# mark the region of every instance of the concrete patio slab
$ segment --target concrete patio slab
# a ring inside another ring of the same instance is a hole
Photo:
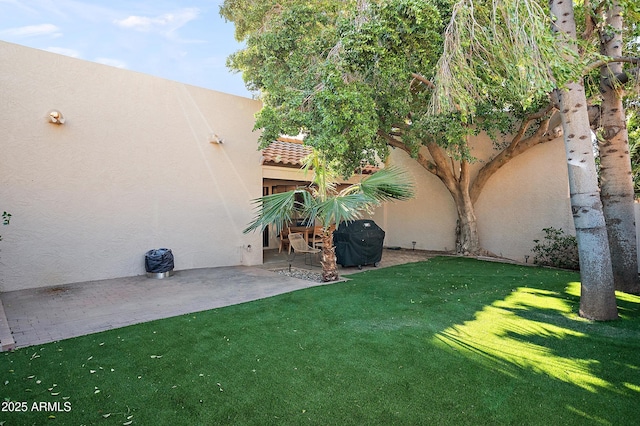
[[[3,351],[56,341],[144,322],[252,301],[323,284],[281,275],[272,271],[289,267],[305,268],[320,272],[321,267],[304,265],[304,257],[293,258],[276,251],[265,251],[264,264],[257,267],[242,266],[196,269],[175,271],[173,276],[161,280],[137,276],[7,292],[0,294],[0,307],[4,307],[4,317],[0,316],[0,340]],[[380,267],[428,259],[435,253],[385,250]],[[340,274],[360,272],[358,268],[340,268]],[[363,270],[370,269],[374,266],[365,266]]]
[[[317,285],[317,283],[283,276],[264,269],[240,266],[176,271],[174,276],[162,279],[151,279],[144,276],[130,277],[3,293],[1,297],[7,320],[16,348],[25,347],[93,333],[124,326],[246,302]]]

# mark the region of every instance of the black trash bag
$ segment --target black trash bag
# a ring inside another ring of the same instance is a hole
[[[145,255],[145,264],[146,272],[151,273],[162,273],[172,271],[174,267],[174,258],[171,250],[166,248],[161,248],[159,249],[153,249],[148,251]]]

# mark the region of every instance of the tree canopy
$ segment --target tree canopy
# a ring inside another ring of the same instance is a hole
[[[294,0],[280,2],[227,0],[221,10],[222,15],[236,24],[238,38],[246,42],[246,48],[229,57],[229,67],[242,72],[249,87],[259,92],[264,106],[258,115],[255,127],[262,130],[261,143],[263,147],[282,134],[305,134],[305,143],[323,152],[329,161],[338,160],[342,175],[349,175],[364,162],[373,162],[386,156],[390,145],[413,155],[422,166],[441,180],[450,192],[458,210],[460,224],[457,244],[460,253],[476,253],[481,250],[477,234],[473,203],[489,178],[504,164],[530,147],[555,138],[554,130],[548,128],[551,111],[548,100],[534,91],[527,102],[522,102],[520,93],[506,86],[503,90],[484,90],[487,94],[472,108],[441,108],[433,114],[434,88],[445,43],[447,25],[454,11],[449,0],[421,0],[335,1],[309,2]],[[475,181],[470,176],[469,162],[474,160],[468,141],[470,136],[484,131],[492,136],[501,153],[488,160]],[[493,74],[486,73],[498,87],[501,80]],[[490,16],[490,7],[484,5],[484,16]],[[424,146],[428,147],[428,156],[419,149]]]
[[[541,109],[554,85],[566,81],[578,72],[579,64],[571,69],[562,57],[550,31],[548,13],[534,2],[504,2],[508,7],[498,10],[492,2],[474,2],[472,9],[464,2],[441,0],[324,1],[310,2],[291,0],[282,2],[227,0],[220,12],[236,25],[236,38],[246,41],[246,48],[232,55],[227,62],[231,68],[242,72],[249,88],[260,93],[264,105],[255,126],[263,130],[261,141],[265,145],[282,134],[305,133],[306,143],[340,159],[344,164],[344,173],[351,171],[363,160],[374,161],[375,153],[384,155],[387,141],[382,135],[402,135],[402,142],[415,151],[426,140],[436,142],[455,158],[472,159],[464,137],[485,130],[495,136],[513,130],[524,117]],[[534,65],[541,62],[549,63],[549,71]]]
[[[546,105],[551,91],[590,69],[597,70],[592,64],[607,60],[592,40],[581,40],[580,57],[575,61],[566,61],[567,57],[576,54],[556,43],[558,35],[550,32],[551,20],[547,8],[533,1],[495,1],[407,0],[347,1],[325,0],[310,2],[295,0],[226,0],[220,13],[236,25],[236,38],[246,41],[246,48],[229,57],[228,66],[242,73],[249,88],[260,93],[265,108],[258,115],[256,127],[263,130],[261,141],[264,146],[282,134],[306,134],[305,142],[343,161],[345,174],[353,170],[363,159],[373,161],[375,152],[384,155],[386,142],[382,135],[402,135],[402,141],[415,151],[426,140],[434,140],[456,158],[473,159],[465,145],[465,136],[486,129],[493,135],[516,130],[522,119]],[[596,18],[605,8],[605,3],[585,1],[577,11],[580,29],[586,37],[596,25],[607,26]],[[629,0],[622,0],[626,19],[625,40],[633,40],[639,33],[637,4]],[[638,50],[638,43],[629,42],[626,51]],[[591,93],[597,92],[597,83],[587,87]]]
[[[624,33],[625,41],[638,35],[638,7],[632,0],[593,2],[586,0],[574,7],[581,36],[568,41],[565,32],[551,30],[556,26],[547,6],[532,0],[522,1],[508,0],[454,1],[446,0],[325,0],[314,2],[295,0],[226,0],[220,12],[236,25],[236,35],[247,47],[229,58],[229,67],[242,72],[248,87],[260,93],[264,106],[257,117],[256,128],[262,130],[261,141],[263,147],[282,134],[304,134],[305,143],[323,152],[329,161],[338,160],[342,175],[348,175],[363,163],[386,157],[389,144],[414,156],[420,165],[443,181],[456,205],[459,223],[458,242],[459,253],[481,253],[473,205],[488,180],[502,165],[534,146],[554,139],[562,133],[557,99],[551,99],[554,90],[588,75],[586,89],[596,117],[602,80],[617,87],[634,74],[629,69],[601,77],[602,68],[613,62],[638,63],[634,58],[613,57],[601,48],[610,35]],[[477,175],[471,175],[469,163],[475,160],[469,142],[470,136],[485,132],[494,140],[496,150],[493,156],[485,159]],[[609,20],[620,3],[627,23],[620,31]],[[638,48],[636,41],[625,45],[627,52]]]
[[[257,117],[256,127],[263,130],[261,142],[266,145],[282,134],[306,134],[305,143],[321,150],[329,156],[342,162],[342,171],[347,174],[357,168],[363,160],[374,163],[376,154],[385,156],[387,141],[379,135],[379,130],[389,134],[402,127],[411,131],[415,141],[425,130],[422,122],[407,126],[412,116],[419,116],[426,107],[429,94],[424,85],[432,75],[442,48],[443,15],[448,13],[447,2],[400,0],[377,2],[335,1],[305,2],[295,1],[280,2],[226,2],[222,9],[223,15],[237,24],[237,37],[244,39],[248,46],[230,57],[229,66],[242,72],[249,87],[260,92],[264,107]],[[238,15],[247,12],[252,9],[239,20]],[[411,138],[405,133],[406,143]]]

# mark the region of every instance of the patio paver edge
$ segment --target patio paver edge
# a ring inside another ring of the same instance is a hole
[[[12,335],[1,298],[0,299],[0,352],[10,351],[15,349],[15,342]]]

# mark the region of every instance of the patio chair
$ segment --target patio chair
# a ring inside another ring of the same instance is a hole
[[[288,237],[290,232],[288,228],[281,230],[280,235],[279,253],[281,253],[283,248],[287,248],[288,250],[289,255],[291,251],[291,247],[290,242]]]
[[[315,226],[313,231],[313,235],[311,239],[312,246],[316,248],[322,248],[323,244],[323,227],[321,226]],[[330,226],[329,231],[330,235],[334,232],[336,228],[335,224]]]
[[[321,252],[321,250],[310,246],[308,244],[305,240],[303,234],[299,233],[290,233],[289,238],[290,244],[294,251],[294,256],[290,260],[290,266],[297,253],[305,253],[305,264],[307,264],[306,260],[308,255],[310,258],[310,265],[313,266],[313,256]]]
[[[310,235],[311,245],[312,247],[317,248],[321,248],[323,244],[322,241],[323,232],[321,226],[315,226],[313,230],[312,235]]]

